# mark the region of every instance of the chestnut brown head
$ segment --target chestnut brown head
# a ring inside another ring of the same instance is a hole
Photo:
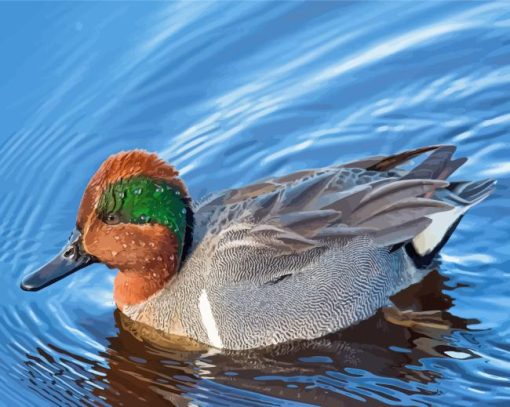
[[[124,273],[146,281],[151,286],[166,280],[178,269],[183,253],[191,238],[192,217],[187,190],[174,168],[153,154],[137,150],[113,155],[104,162],[89,182],[83,196],[78,213],[76,228],[68,243],[57,257],[41,268],[24,279],[21,286],[24,290],[35,291],[47,286],[76,271],[94,262],[101,262],[112,268],[118,268]]]

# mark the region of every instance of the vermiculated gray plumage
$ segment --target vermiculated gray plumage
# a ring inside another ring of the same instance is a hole
[[[434,233],[433,216],[440,213],[455,213],[456,208],[466,209],[486,197],[492,190],[493,181],[447,183],[445,179],[463,163],[465,159],[450,160],[455,149],[451,146],[431,146],[386,157],[373,157],[343,165],[314,170],[307,170],[215,194],[194,207],[195,223],[192,248],[178,275],[161,291],[142,304],[125,308],[124,312],[131,317],[167,332],[175,331],[176,324],[189,336],[201,342],[230,349],[249,349],[299,339],[312,339],[354,324],[373,315],[379,308],[387,304],[390,296],[422,278],[429,269],[416,267],[422,257],[420,251],[425,250],[428,257],[444,241],[444,236],[429,238],[428,233]],[[410,172],[396,168],[413,157],[430,151],[430,156]],[[433,247],[421,247],[428,242],[435,242]]]

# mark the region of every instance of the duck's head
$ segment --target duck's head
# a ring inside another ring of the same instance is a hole
[[[176,170],[154,154],[136,150],[113,155],[104,162],[87,185],[79,208],[76,225],[68,243],[56,257],[40,269],[26,277],[20,286],[25,290],[37,291],[94,262],[101,262],[111,268],[120,269],[115,281],[115,301],[120,308],[143,301],[161,288],[178,270],[183,253],[190,243],[193,216],[187,191]]]

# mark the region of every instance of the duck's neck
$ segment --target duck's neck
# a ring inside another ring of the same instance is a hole
[[[145,301],[164,287],[172,278],[176,274],[178,266],[177,261],[171,258],[164,262],[160,257],[151,262],[149,262],[132,269],[124,269],[119,271],[114,282],[114,300],[118,308],[122,311],[124,307],[139,304]]]

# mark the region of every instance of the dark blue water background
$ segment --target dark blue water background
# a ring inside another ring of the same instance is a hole
[[[0,3],[0,287],[0,403],[4,405],[47,405],[163,403],[206,405],[289,405],[294,404],[351,405],[364,401],[397,405],[510,405],[510,245],[509,241],[510,129],[510,2],[392,2],[320,2],[26,3]],[[352,329],[297,348],[239,354],[169,350],[137,339],[124,328],[111,298],[114,272],[98,264],[38,293],[23,293],[18,287],[21,277],[51,257],[62,246],[71,231],[83,189],[100,163],[110,154],[135,147],[156,151],[179,168],[195,199],[215,190],[243,185],[263,177],[436,143],[453,143],[471,160],[455,175],[459,179],[494,177],[500,181],[493,196],[470,212],[444,250],[442,268],[403,299],[404,307],[439,315],[447,329],[389,323],[382,313]]]

